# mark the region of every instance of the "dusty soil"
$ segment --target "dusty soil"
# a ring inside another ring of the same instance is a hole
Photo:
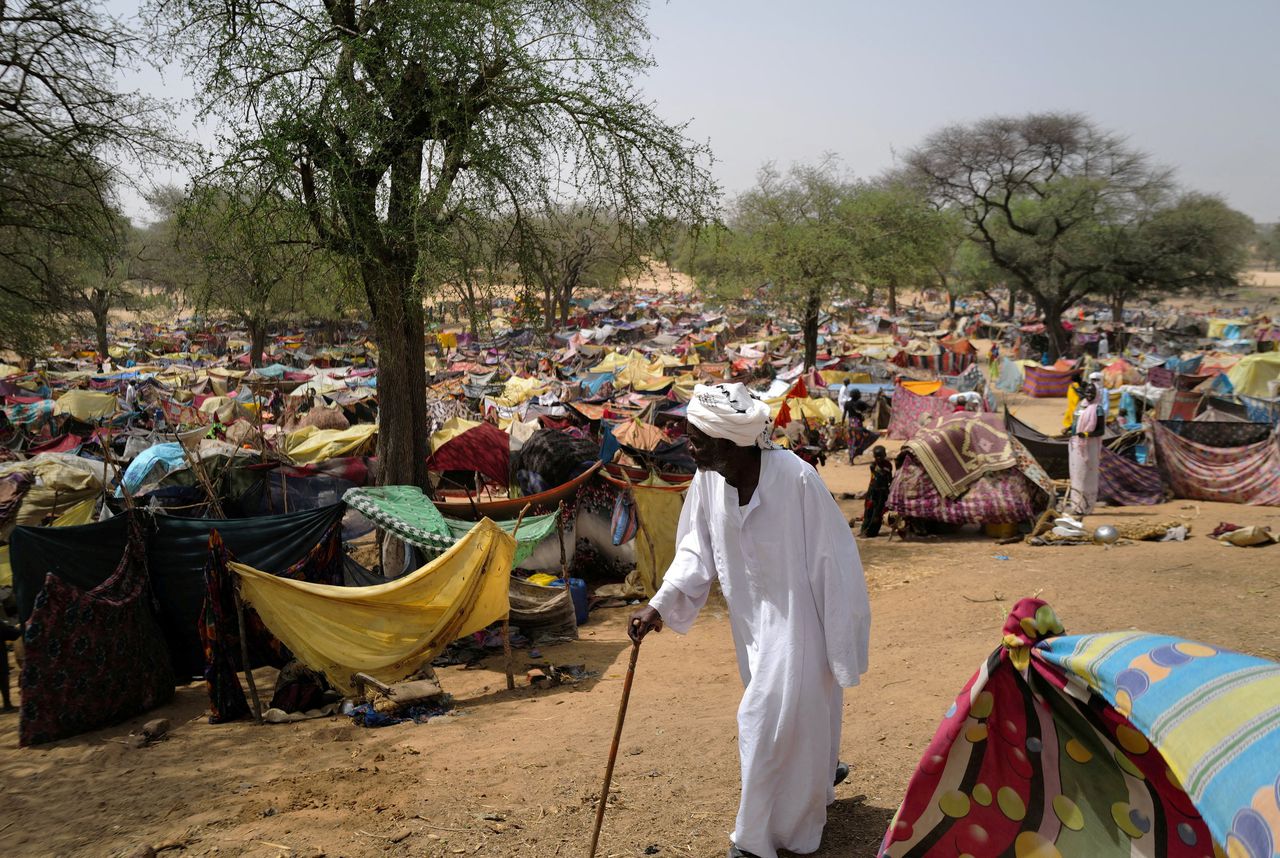
[[[16,715],[0,715],[0,854],[7,856],[126,856],[141,846],[174,846],[160,855],[286,856],[584,856],[629,652],[623,608],[596,612],[576,643],[543,649],[543,661],[585,664],[602,676],[574,687],[505,690],[500,656],[473,670],[447,668],[440,679],[458,703],[457,714],[425,724],[361,730],[342,717],[281,726],[207,725],[203,687],[185,686],[165,709],[113,728],[36,749],[16,748]],[[820,857],[872,856],[922,750],[949,702],[997,641],[1004,613],[1020,596],[1038,594],[1054,605],[1070,632],[1144,627],[1280,659],[1280,615],[1268,600],[1280,597],[1280,547],[1235,550],[1204,538],[1219,521],[1280,526],[1280,509],[1179,502],[1160,507],[1106,510],[1096,521],[1186,519],[1194,536],[1185,543],[1063,547],[998,546],[978,533],[909,543],[881,538],[860,543],[874,611],[871,668],[860,687],[847,692],[843,757],[854,765],[850,780],[837,789]],[[722,856],[732,827],[738,787],[734,713],[741,690],[723,605],[711,604],[689,636],[653,635],[643,646],[599,855]],[[168,740],[136,750],[118,741],[157,715],[174,722]],[[856,491],[865,485],[865,467],[831,462],[823,472],[834,492]],[[1061,413],[1062,402],[1015,402],[1023,417],[1049,427]],[[851,517],[862,502],[840,502]],[[272,671],[262,670],[259,683],[270,687]],[[522,671],[530,655],[519,651],[516,662]]]

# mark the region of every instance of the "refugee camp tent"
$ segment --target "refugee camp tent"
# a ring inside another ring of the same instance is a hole
[[[1275,434],[1257,443],[1236,447],[1212,447],[1181,437],[1162,422],[1156,422],[1151,428],[1156,450],[1156,458],[1165,482],[1172,490],[1175,497],[1223,502],[1273,506],[1280,505],[1280,441]]]
[[[196,627],[205,595],[204,575],[210,534],[215,528],[237,557],[259,569],[280,573],[303,558],[312,547],[328,538],[339,538],[344,505],[338,504],[321,509],[246,519],[187,519],[139,512],[81,526],[52,528],[16,527],[11,540],[11,561],[19,620],[29,619],[48,576],[87,592],[103,584],[117,569],[130,544],[144,534],[148,582],[158,609],[158,622],[177,677],[201,675],[205,662]],[[131,529],[131,515],[142,518],[137,529]]]
[[[1056,613],[1040,599],[1021,599],[1009,614],[1000,644],[959,692],[923,755],[877,854],[883,857],[993,855],[1181,858],[1185,856],[1267,856],[1280,840],[1280,696],[1280,665],[1206,644],[1137,631],[1066,636]]]
[[[1076,368],[1068,362],[1060,362],[1053,366],[1025,365],[1024,370],[1024,391],[1030,396],[1036,398],[1059,397],[1065,396]]]
[[[920,430],[904,447],[900,465],[891,485],[887,508],[908,519],[954,524],[1004,524],[1028,521],[1039,515],[1056,496],[1053,483],[1022,445],[1004,429],[999,415],[960,413],[942,419],[936,426]]]
[[[268,629],[305,665],[324,674],[330,683],[345,694],[352,694],[354,673],[361,672],[388,684],[401,680],[415,672],[454,640],[485,628],[508,613],[508,581],[516,542],[493,522],[485,518],[451,548],[418,570],[393,581],[369,587],[344,587],[307,583],[273,575],[236,561],[228,566],[239,578],[245,602],[254,607]]]
[[[1256,398],[1276,398],[1280,393],[1272,384],[1280,380],[1280,351],[1247,355],[1240,359],[1227,373],[1233,389],[1236,393]]]

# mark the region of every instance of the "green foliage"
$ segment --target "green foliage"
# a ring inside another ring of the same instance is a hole
[[[343,271],[328,254],[313,247],[309,239],[310,229],[300,205],[249,180],[239,185],[230,182],[197,188],[173,213],[176,247],[192,275],[182,283],[188,302],[199,315],[224,312],[247,328],[251,341],[251,361],[258,366],[269,327],[290,315],[330,318],[342,315],[350,293],[342,289]]]
[[[461,217],[511,218],[521,228],[560,205],[580,205],[611,212],[622,222],[644,224],[676,218],[692,224],[703,220],[715,191],[706,169],[707,151],[687,139],[683,128],[663,121],[635,83],[649,66],[644,0],[490,0],[398,0],[277,3],[266,0],[151,0],[146,12],[162,41],[181,57],[197,82],[197,99],[206,113],[220,115],[228,131],[222,156],[238,170],[252,168],[303,205],[316,239],[359,271],[380,350],[380,386],[402,393],[381,403],[380,477],[391,482],[425,483],[425,373],[421,351],[425,331],[423,299],[454,222]]]
[[[1151,166],[1144,154],[1129,148],[1122,138],[1102,130],[1081,116],[1069,114],[1033,114],[1023,117],[999,117],[939,130],[906,157],[909,174],[942,206],[958,213],[993,265],[1007,275],[1009,285],[1032,296],[1043,314],[1056,354],[1065,352],[1067,339],[1060,315],[1088,294],[1108,289],[1171,287],[1233,279],[1238,271],[1239,218],[1203,196],[1178,200],[1168,171]]]

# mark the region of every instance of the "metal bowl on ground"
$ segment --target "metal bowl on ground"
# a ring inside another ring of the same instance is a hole
[[[1093,533],[1093,538],[1096,543],[1108,545],[1113,544],[1119,539],[1119,532],[1114,526],[1105,524],[1097,527]]]

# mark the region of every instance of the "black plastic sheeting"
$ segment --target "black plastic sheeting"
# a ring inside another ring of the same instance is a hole
[[[170,651],[177,678],[202,675],[204,658],[196,627],[205,596],[204,572],[210,532],[217,528],[230,552],[242,563],[275,575],[302,559],[342,517],[346,506],[339,504],[296,513],[241,519],[189,519],[136,513],[145,517],[146,558],[158,619]],[[11,560],[19,618],[25,622],[48,573],[85,590],[96,587],[110,577],[123,555],[129,530],[127,517],[122,515],[104,522],[65,528],[16,527],[11,538]]]

